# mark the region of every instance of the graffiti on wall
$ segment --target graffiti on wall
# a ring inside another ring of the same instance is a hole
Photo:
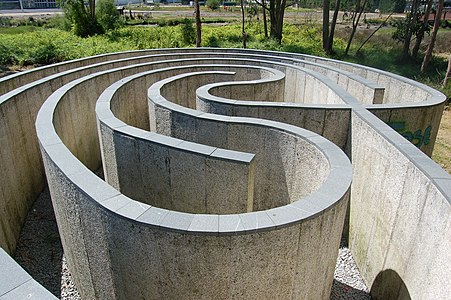
[[[406,129],[406,125],[404,121],[399,121],[401,122],[389,122],[388,125],[412,143],[419,148],[424,145],[428,145],[430,143],[430,139],[432,127],[430,126],[426,127],[424,131],[420,129],[413,132],[409,131]]]

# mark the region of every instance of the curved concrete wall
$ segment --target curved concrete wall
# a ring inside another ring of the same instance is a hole
[[[139,89],[140,77],[132,76],[134,85],[125,83],[131,83],[127,78],[107,89],[100,97],[96,107],[101,143],[104,173],[108,183],[119,190],[124,194],[134,199],[157,207],[192,213],[215,214],[222,214],[241,213],[253,210],[253,185],[254,155],[249,153],[241,153],[167,137],[128,126],[113,115],[111,108],[113,102],[115,107],[114,112],[121,115],[127,115],[128,119],[137,119],[130,115],[129,106],[118,103],[118,89],[124,89],[135,90]],[[226,74],[229,79],[232,72],[204,72],[204,75],[214,79],[223,78]],[[148,77],[159,77],[164,76],[165,71],[151,71]],[[227,190],[229,185],[235,186],[232,192]],[[151,78],[147,78],[144,82],[149,82]]]
[[[62,89],[57,94],[75,99],[81,95],[87,96],[88,107],[77,109],[76,102],[62,101],[54,112],[54,117],[59,123],[40,122],[41,129],[56,135],[42,137],[41,144],[46,145],[47,161],[53,170],[49,180],[56,187],[66,182],[73,190],[56,188],[52,191],[61,202],[60,219],[68,218],[65,227],[62,237],[65,250],[72,259],[70,266],[89,297],[114,297],[136,287],[117,274],[118,267],[102,269],[96,266],[124,262],[124,268],[136,272],[139,262],[120,251],[111,254],[115,259],[105,258],[102,251],[97,252],[92,249],[107,249],[112,245],[123,250],[129,245],[113,236],[112,223],[119,222],[130,223],[126,218],[117,219],[116,210],[128,217],[146,209],[157,211],[143,204],[128,204],[118,192],[105,186],[79,164],[79,160],[95,170],[100,164],[100,148],[96,132],[94,107],[97,98],[108,85],[129,75],[149,70],[180,65],[180,58],[210,65],[215,57],[234,56],[228,63],[273,68],[285,73],[284,99],[293,99],[293,85],[307,87],[299,75],[310,73],[313,80],[319,79],[318,94],[324,93],[322,87],[335,94],[345,103],[338,109],[347,115],[346,125],[341,121],[340,127],[353,131],[345,143],[334,141],[352,155],[355,170],[353,193],[351,200],[350,243],[367,283],[373,284],[375,295],[385,283],[383,279],[393,277],[385,274],[397,274],[409,294],[413,296],[443,298],[449,294],[449,272],[442,267],[450,263],[449,255],[444,249],[449,248],[449,228],[450,177],[397,134],[364,109],[373,112],[429,155],[432,151],[445,97],[433,89],[393,74],[353,64],[302,55],[265,51],[234,49],[160,49],[103,55],[41,68],[10,76],[0,80],[2,118],[0,118],[1,154],[2,165],[7,175],[1,184],[0,215],[0,245],[8,252],[14,251],[16,241],[29,207],[44,186],[43,168],[33,127],[37,112],[47,97],[61,86],[81,77],[96,73],[96,77],[104,78],[94,85],[89,76],[73,85],[73,91]],[[407,193],[415,188],[403,177],[406,173],[408,178],[425,184],[429,188],[418,191],[425,194],[420,217],[407,219],[417,208],[403,203],[415,203],[416,197]],[[322,120],[322,111],[333,111],[334,107],[314,104],[304,105],[303,122],[314,128],[315,120]],[[146,111],[146,89],[127,92],[138,111]],[[419,237],[410,236],[402,241],[387,238],[407,232],[412,227],[400,226],[405,223],[419,229]],[[144,129],[149,129],[147,113],[142,113],[138,120],[131,120],[129,124]],[[438,256],[428,265],[424,259],[411,259],[427,254],[424,249],[437,249]],[[397,216],[389,214],[368,199],[376,199],[380,202],[396,208]],[[385,168],[387,160],[401,162],[401,174],[394,168]],[[192,224],[205,221],[215,224],[216,218],[194,217]],[[249,74],[236,80],[261,79],[263,74]],[[73,160],[75,168],[64,174],[60,172]],[[372,237],[367,238],[368,227],[361,220],[370,220]],[[265,112],[267,118],[283,114],[272,107],[274,112]],[[379,150],[387,145],[396,148],[385,153]],[[368,210],[372,217],[362,218],[362,210]],[[110,285],[118,289],[102,291],[101,287]],[[91,190],[92,194],[77,194],[81,190]],[[313,130],[326,136],[327,129]],[[308,296],[310,284],[303,282]],[[381,87],[384,88],[384,99],[380,100]],[[428,280],[423,280],[422,271],[428,274]],[[84,208],[93,205],[92,214]],[[354,138],[354,134],[361,137],[361,143]],[[334,249],[324,254],[334,256]],[[290,217],[289,209],[281,214]],[[109,274],[97,282],[99,275]],[[99,221],[94,213],[104,216]],[[68,147],[78,159],[66,151]],[[403,167],[405,161],[414,166]],[[114,225],[117,234],[121,225]],[[81,201],[69,201],[70,196]],[[304,272],[316,272],[313,267]],[[403,257],[404,253],[410,253],[410,258]],[[52,161],[58,161],[58,166],[52,165]],[[134,93],[143,96],[138,100]],[[341,215],[337,213],[336,225]],[[65,146],[61,148],[60,137]],[[96,206],[105,200],[105,205]],[[159,216],[150,212],[146,215]],[[394,256],[402,257],[395,261]]]
[[[78,287],[85,298],[114,298],[123,299],[143,297],[153,299],[182,297],[187,299],[210,298],[278,298],[282,299],[301,298],[322,298],[330,293],[336,254],[345,213],[351,176],[351,168],[345,155],[335,146],[323,138],[298,128],[293,128],[301,137],[315,148],[317,155],[325,157],[324,166],[327,170],[326,178],[318,178],[320,187],[298,201],[262,211],[230,215],[192,214],[163,209],[134,201],[124,196],[91,173],[72,155],[56,134],[64,116],[71,113],[60,111],[70,107],[63,102],[74,100],[70,93],[78,93],[77,85],[81,81],[70,83],[54,93],[44,104],[37,119],[37,128],[52,196],[67,258]],[[309,271],[322,276],[304,277]],[[87,107],[91,104],[86,101],[76,104]],[[47,130],[49,122],[55,126],[55,130]],[[219,284],[211,285],[212,280]],[[312,163],[317,157],[311,157]]]
[[[375,283],[376,277],[385,270],[395,271],[400,277],[412,299],[440,299],[451,293],[451,271],[447,266],[451,260],[451,217],[450,195],[451,178],[446,172],[379,120],[368,112],[355,110],[352,115],[352,158],[355,174],[351,193],[358,201],[351,201],[349,242],[356,261],[368,285],[377,290],[386,289],[385,293],[395,298],[402,282],[396,282],[390,277]],[[398,299],[405,299],[405,295],[400,294]]]

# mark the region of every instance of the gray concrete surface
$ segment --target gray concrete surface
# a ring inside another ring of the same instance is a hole
[[[346,185],[350,184],[350,167],[344,154],[333,144],[314,134],[300,129],[291,128],[320,150],[319,154],[327,159],[328,174],[323,183],[336,189],[324,188],[290,204],[264,211],[233,215],[195,215],[166,210],[133,201],[109,189],[103,190],[94,179],[83,176],[82,167],[74,165],[76,159],[66,150],[63,156],[61,151],[65,146],[57,140],[57,135],[40,127],[49,117],[56,116],[53,124],[61,124],[65,115],[61,110],[69,107],[59,103],[73,98],[69,95],[71,90],[77,91],[75,83],[64,88],[65,94],[57,92],[45,103],[38,117],[37,124],[49,182],[54,188],[51,193],[57,207],[55,211],[63,236],[62,243],[73,245],[65,252],[70,269],[81,270],[73,274],[83,297],[109,297],[126,298],[132,295],[146,295],[151,298],[184,296],[190,298],[229,295],[248,298],[258,293],[267,297],[282,296],[281,291],[288,298],[299,293],[319,298],[330,293],[336,255],[348,196]],[[302,281],[294,270],[281,262],[281,257],[290,257],[303,270],[311,270],[314,266],[323,267],[325,276],[307,281]],[[153,283],[136,268],[135,262],[149,270],[156,268],[161,270]],[[173,268],[189,270],[198,276],[186,276],[182,274],[167,273],[173,257],[179,257]],[[96,217],[96,234],[92,226],[84,227],[83,223],[90,224],[94,221],[87,215],[106,214],[101,225]],[[219,275],[218,279],[228,284],[212,289],[210,283],[213,271]],[[312,240],[313,233],[318,230],[318,221],[327,230],[321,235]],[[96,275],[99,269],[112,269],[111,275],[105,274],[101,281]],[[99,242],[96,247],[86,238],[91,238],[96,235],[110,246]],[[134,219],[129,225],[137,230],[135,235],[133,229],[119,232],[116,226],[122,227]],[[138,252],[145,256],[158,254],[159,260],[139,258]],[[298,240],[290,235],[299,236],[300,230],[313,232]],[[110,255],[99,257],[99,249],[109,249]],[[245,250],[255,254],[251,257],[237,255]],[[324,256],[315,257],[319,247],[324,247]],[[133,255],[126,255],[121,245],[127,246]],[[298,246],[309,244],[305,251],[298,252]],[[272,267],[261,266],[257,261],[267,261]],[[178,282],[176,286],[163,283],[168,280]],[[249,239],[255,240],[254,249],[250,249]],[[79,215],[70,215],[73,209],[78,211]],[[273,281],[270,289],[266,284],[267,280]],[[232,283],[232,278],[238,278],[240,283]],[[300,281],[294,290],[291,288],[296,281]],[[205,253],[209,253],[210,261],[206,261]],[[236,264],[230,264],[230,259],[236,259]],[[323,289],[308,287],[312,284]],[[251,279],[258,275],[262,280]],[[118,218],[115,214],[120,214],[125,218]],[[160,242],[154,245],[156,236]],[[51,113],[55,108],[59,114]],[[73,203],[72,197],[79,199]],[[185,246],[173,247],[181,243]],[[137,246],[135,252],[130,248]],[[85,208],[90,212],[85,215]],[[47,144],[41,141],[52,141]],[[140,241],[135,239],[141,235]],[[56,132],[60,131],[56,125]]]
[[[48,171],[47,178],[59,207],[56,211],[64,246],[75,280],[88,298],[120,297],[129,287],[113,267],[119,260],[132,271],[138,267],[132,257],[126,256],[124,240],[114,235],[130,220],[131,236],[138,236],[144,229],[134,223],[141,216],[149,226],[151,236],[162,227],[167,227],[173,238],[167,245],[184,241],[184,230],[205,234],[204,224],[217,225],[218,232],[231,233],[237,221],[203,215],[194,217],[181,213],[161,215],[162,210],[134,202],[100,181],[90,177],[87,167],[94,169],[100,165],[101,160],[94,108],[97,98],[108,85],[132,74],[160,68],[192,64],[211,64],[215,60],[221,63],[251,65],[276,69],[285,73],[284,96],[294,97],[297,89],[311,100],[315,94],[321,97],[304,103],[314,114],[305,111],[306,124],[313,121],[321,110],[331,109],[331,119],[342,119],[327,102],[321,102],[331,91],[341,101],[347,114],[348,132],[345,143],[336,143],[352,156],[354,171],[349,223],[349,239],[351,250],[373,295],[381,295],[441,298],[449,294],[449,271],[443,267],[449,264],[449,233],[450,177],[406,140],[409,139],[428,155],[432,152],[445,97],[433,89],[393,74],[358,65],[309,56],[266,51],[234,49],[160,49],[104,55],[45,67],[9,76],[0,80],[0,108],[2,112],[0,131],[2,141],[1,160],[7,175],[1,186],[0,213],[0,245],[8,252],[13,252],[28,209],[45,184],[34,124],[37,112],[42,107],[41,114],[47,116],[37,123],[42,133],[40,141]],[[327,201],[339,194],[336,183],[344,179],[340,176],[326,182],[313,194],[319,197],[313,207],[304,200],[299,211],[311,213],[314,220],[330,214],[333,209],[325,210]],[[275,209],[277,213],[270,218],[276,228],[257,235],[262,241],[271,240],[275,249],[280,246],[270,233],[291,234],[285,224],[302,219],[302,215],[291,215],[300,201]],[[135,109],[140,117],[130,121],[130,125],[145,129],[149,128],[145,91],[123,90],[124,95],[136,93],[144,96]],[[324,287],[322,291],[314,290],[319,298],[325,298],[332,277],[326,276],[330,281],[298,283],[308,296],[312,285]],[[335,231],[343,210],[333,206],[338,210],[328,224],[330,234],[340,236]],[[109,249],[112,244],[125,251],[112,252],[109,257],[93,249]],[[325,242],[319,238],[309,244],[311,253],[322,253],[316,246]],[[318,149],[333,149],[317,137],[311,137]],[[373,84],[373,104],[366,100],[368,82]],[[291,65],[301,64],[302,60],[312,62],[299,73]],[[326,251],[321,262],[327,265],[335,254]],[[373,112],[403,135],[405,139],[369,112]],[[315,230],[315,224],[300,223],[304,230]],[[231,267],[228,278],[236,278],[238,270]],[[243,220],[243,224],[266,224],[256,216],[257,223]],[[225,52],[235,53],[236,58],[224,58]],[[65,84],[60,90],[43,105],[49,95]],[[93,73],[103,78],[93,85]],[[117,286],[120,290],[106,290],[101,286]],[[135,248],[136,252],[148,246],[143,242]],[[183,286],[190,286],[191,282],[178,278]],[[246,241],[233,238],[233,246]],[[175,126],[176,132],[183,133],[183,126]],[[307,266],[303,273],[313,272],[314,268]],[[267,260],[275,263],[277,255]],[[163,293],[177,293],[163,288]],[[197,246],[198,238],[189,243]],[[205,273],[199,263],[199,274]],[[87,95],[85,102],[78,95]],[[303,81],[301,73],[309,75]],[[56,104],[58,98],[67,99]],[[429,259],[429,253],[438,254]],[[289,292],[296,296],[297,289]]]

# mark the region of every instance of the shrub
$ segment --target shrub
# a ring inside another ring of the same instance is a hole
[[[220,5],[220,1],[218,0],[207,0],[206,2],[206,6],[212,10],[216,10],[219,9]]]
[[[6,44],[0,43],[0,65],[4,66],[16,64],[17,63],[17,59],[14,54],[12,49]]]
[[[57,49],[54,44],[53,44],[49,41],[48,41],[43,44],[39,45],[39,46],[36,50],[32,52],[29,61],[25,63],[28,64],[51,64],[59,61],[58,57],[58,53]]]
[[[12,17],[10,17],[0,16],[0,26],[11,26]]]
[[[68,31],[72,30],[71,29],[71,24],[69,20],[66,17],[62,16],[54,16],[48,20],[47,24],[45,24],[45,28],[52,28]]]
[[[84,37],[105,33],[102,27],[97,20],[95,16],[93,17],[89,11],[85,6],[83,0],[65,0],[62,5],[66,18],[71,22],[73,31],[77,36]]]
[[[123,23],[117,11],[113,0],[99,0],[97,3],[96,14],[98,21],[104,30],[105,31],[115,29],[121,27]]]
[[[196,34],[195,29],[193,25],[193,21],[185,18],[181,26],[182,39],[184,44],[188,46],[194,44],[196,40]]]

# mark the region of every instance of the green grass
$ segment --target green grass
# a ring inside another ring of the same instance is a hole
[[[0,27],[0,34],[4,34],[15,35],[23,33],[36,31],[41,30],[42,30],[42,27],[30,26],[18,26],[16,27]]]
[[[47,26],[63,27],[52,23],[62,24],[61,20],[54,22],[50,21],[42,26],[26,26],[0,27],[0,65],[5,66],[17,65],[21,66],[46,64],[109,52],[154,48],[177,47],[193,47],[195,44],[184,44],[181,34],[181,22],[183,18],[162,19],[150,18],[145,21],[159,23],[166,26],[151,27],[129,26],[101,35],[88,38],[80,38],[69,32],[54,28],[42,30]],[[374,29],[359,31],[356,35],[348,56],[343,55],[346,44],[346,39],[349,34],[349,28],[337,29],[334,45],[336,53],[332,58],[344,60],[385,70],[420,81],[439,89],[451,97],[451,87],[442,88],[440,84],[447,66],[444,58],[435,57],[426,74],[420,74],[421,58],[413,59],[407,62],[400,62],[399,57],[401,46],[392,40],[391,36],[393,29],[383,27],[357,55],[355,52],[362,42]],[[246,22],[246,30],[249,48],[274,50],[326,56],[321,47],[321,29],[319,25],[305,25],[285,24],[282,45],[264,37],[262,22]],[[202,47],[242,47],[241,30],[239,23],[233,23],[222,26],[209,26],[208,22],[226,22],[220,18],[212,18],[203,25]],[[436,49],[451,49],[451,30],[440,29]]]
[[[402,45],[394,41],[391,36],[394,31],[394,28],[381,28],[374,36],[362,49],[359,53],[356,53],[357,49],[366,38],[374,29],[357,33],[348,56],[344,56],[344,52],[342,47],[337,47],[337,53],[334,58],[369,66],[384,70],[419,81],[435,88],[446,94],[449,99],[451,96],[451,86],[443,87],[441,83],[445,75],[447,64],[447,56],[434,56],[429,67],[423,75],[420,72],[423,56],[421,55],[416,58],[412,58],[406,61],[402,61],[400,57],[402,49]],[[441,29],[438,36],[435,49],[440,52],[447,51],[451,51],[451,30],[447,29]],[[344,37],[349,33],[343,29],[337,32],[337,36],[344,42]],[[419,49],[426,50],[426,44]],[[428,41],[429,37],[425,39]]]

